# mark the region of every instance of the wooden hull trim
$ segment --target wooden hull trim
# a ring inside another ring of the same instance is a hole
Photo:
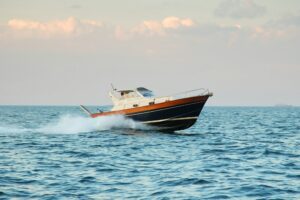
[[[207,95],[203,96],[198,96],[186,98],[159,103],[151,105],[134,108],[126,109],[118,111],[111,111],[99,113],[94,113],[89,115],[94,118],[96,117],[112,115],[132,115],[137,114],[142,112],[151,111],[159,109],[167,108],[169,107],[176,106],[189,103],[205,103],[207,100],[209,96],[210,95]]]

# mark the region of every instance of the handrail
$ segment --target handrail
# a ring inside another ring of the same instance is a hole
[[[200,90],[209,91],[207,89],[203,88],[199,88],[197,89],[189,90],[177,93],[174,93],[168,96],[175,96],[179,94],[192,92],[197,91],[202,91]]]
[[[173,97],[174,99],[186,97],[195,96],[207,95],[212,96],[212,94],[208,89],[202,88],[198,88],[200,89],[195,89],[181,92],[168,95],[169,97]]]

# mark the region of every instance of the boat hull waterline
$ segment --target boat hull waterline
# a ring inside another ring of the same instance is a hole
[[[174,131],[186,129],[194,125],[198,118],[206,102],[210,95],[205,95],[201,96],[197,96],[168,101],[151,105],[121,110],[119,111],[111,111],[107,112],[91,113],[90,116],[94,118],[98,117],[116,115],[123,115],[127,118],[133,119],[133,120],[153,127],[157,130],[166,131]]]

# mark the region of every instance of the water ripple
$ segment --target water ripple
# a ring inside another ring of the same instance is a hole
[[[198,122],[190,129],[171,134],[160,133],[153,130],[130,130],[135,125],[130,122],[119,121],[115,118],[110,121],[105,121],[105,126],[98,121],[94,122],[80,115],[80,110],[75,107],[10,107],[0,107],[0,199],[125,199],[129,198],[136,199],[300,199],[300,108],[257,108],[213,107],[205,108]],[[17,112],[22,113],[22,117],[12,114]],[[102,127],[101,131],[94,130],[97,127]],[[82,127],[75,125],[79,122]]]

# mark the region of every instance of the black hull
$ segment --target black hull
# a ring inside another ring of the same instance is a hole
[[[125,116],[136,121],[143,123],[147,125],[152,126],[159,130],[164,131],[174,131],[186,129],[192,126],[197,120],[204,106],[205,102],[192,102],[185,104],[178,105],[165,108],[162,108],[154,110],[142,112],[131,114],[126,114]]]

